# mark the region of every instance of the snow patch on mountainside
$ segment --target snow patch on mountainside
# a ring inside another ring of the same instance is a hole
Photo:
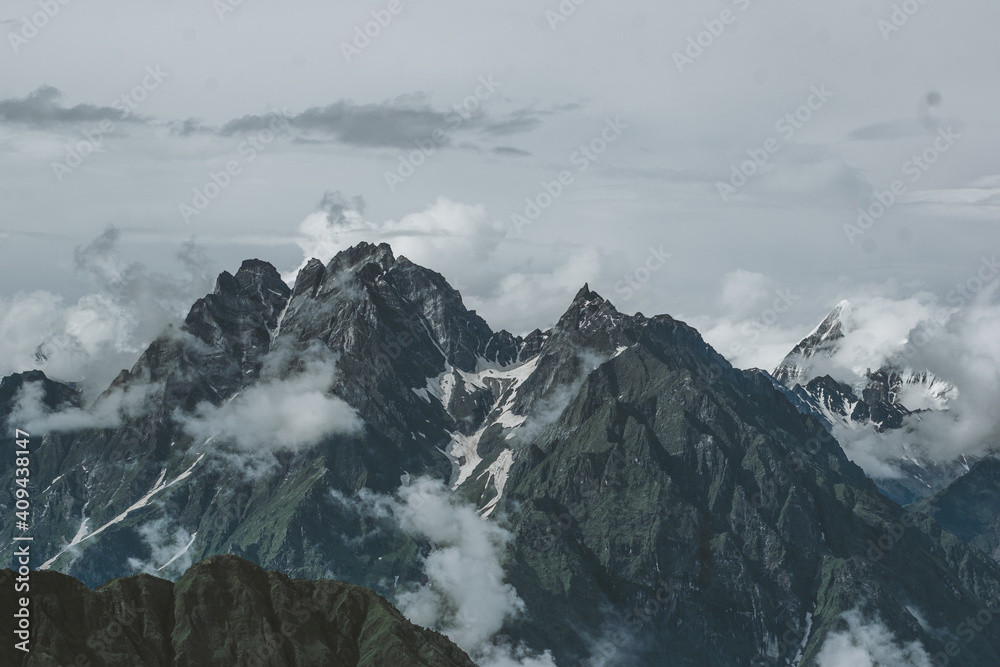
[[[501,368],[483,359],[479,360],[476,372],[467,372],[448,365],[443,373],[434,379],[428,379],[426,387],[413,389],[414,393],[429,402],[431,397],[439,399],[446,412],[459,386],[494,392],[497,397],[484,422],[478,430],[470,435],[454,432],[446,451],[456,468],[451,485],[454,489],[469,479],[482,460],[478,450],[479,441],[487,428],[496,424],[506,429],[516,428],[525,421],[526,416],[515,414],[513,408],[518,390],[537,368],[538,356],[527,362]]]
[[[176,561],[188,551],[196,539],[198,532],[196,531],[191,535],[190,539],[185,546],[166,562],[161,566],[157,568],[157,571],[162,571]]]
[[[901,386],[897,400],[908,409],[912,411],[925,410],[946,410],[950,402],[958,398],[958,390],[954,385],[929,373],[918,373],[911,370],[907,370],[901,373]]]
[[[486,517],[490,516],[495,509],[502,496],[514,458],[513,450],[509,449],[504,449],[497,458],[480,477],[487,476],[487,487],[491,482],[496,490],[496,496],[481,509],[482,515]]]
[[[189,477],[197,465],[201,462],[205,456],[203,452],[189,468],[168,483],[164,482],[167,470],[163,469],[153,487],[143,496],[115,518],[89,533],[85,532],[90,519],[85,517],[76,535],[71,542],[50,559],[41,565],[39,569],[46,570],[63,554],[87,540],[98,535],[110,527],[119,523],[132,513],[147,506],[152,498],[164,490]]]
[[[484,427],[468,437],[459,433],[453,434],[451,443],[448,450],[448,455],[458,467],[457,475],[452,484],[452,488],[457,488],[469,478],[482,460],[478,453],[478,443],[487,427]]]

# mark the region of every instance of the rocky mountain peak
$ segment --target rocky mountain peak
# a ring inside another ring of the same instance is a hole
[[[816,355],[829,357],[836,353],[840,340],[844,338],[845,316],[850,307],[850,301],[843,300],[823,319],[817,327],[798,343],[776,368],[773,374],[776,379],[791,386],[800,381],[808,382],[812,377],[809,373],[809,360]]]
[[[465,306],[460,293],[439,273],[416,264],[402,256],[396,257],[388,244],[372,244],[364,242],[340,252],[325,265],[313,259],[299,272],[283,331],[297,330],[300,340],[311,338],[341,341],[350,345],[365,338],[359,331],[374,329],[382,340],[379,347],[395,350],[402,344],[413,354],[437,361],[419,371],[437,375],[443,369],[430,367],[443,363],[471,372],[476,369],[481,359],[500,365],[510,364],[517,359],[521,341],[507,332],[494,332],[478,314]],[[305,307],[307,295],[310,307]]]
[[[79,393],[74,387],[51,380],[42,371],[36,370],[26,372],[16,373],[0,379],[0,410],[9,405],[26,385],[38,383],[42,385],[42,391],[41,401],[50,409],[55,409],[63,407],[81,407],[81,397]]]
[[[356,270],[368,264],[375,264],[383,271],[389,270],[397,261],[391,248],[387,243],[374,244],[366,242],[361,242],[336,254],[328,264],[328,269],[333,272],[347,270]]]
[[[590,289],[589,284],[585,284],[577,293],[566,312],[560,318],[556,326],[557,330],[575,331],[573,330],[590,331],[615,328],[626,318],[615,308],[612,303]]]

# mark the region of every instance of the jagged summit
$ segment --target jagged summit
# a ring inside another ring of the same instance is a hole
[[[356,245],[339,252],[331,260],[327,266],[331,271],[355,269],[367,264],[375,264],[383,270],[387,270],[397,261],[390,245],[386,243],[373,244],[366,242],[361,242]]]
[[[774,370],[773,375],[776,379],[791,386],[800,380],[809,381],[815,376],[810,374],[811,370],[809,360],[815,356],[830,357],[835,354],[845,334],[845,320],[850,308],[850,301],[843,300],[805,337],[801,340]]]
[[[802,412],[818,417],[832,429],[841,429],[842,437],[868,437],[904,428],[908,417],[926,409],[945,410],[952,386],[928,372],[905,368],[888,359],[877,368],[844,369],[830,363],[838,353],[845,337],[852,333],[851,302],[843,300],[785,357],[772,374],[777,385]],[[966,460],[942,464],[918,459],[910,453],[901,451],[893,453],[885,452],[883,456],[901,471],[896,477],[877,480],[882,491],[900,503],[909,503],[943,486],[966,469]]]

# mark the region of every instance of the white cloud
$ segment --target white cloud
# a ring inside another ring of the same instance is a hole
[[[807,378],[828,375],[853,387],[859,396],[867,383],[866,372],[890,365],[909,371],[930,373],[937,379],[929,389],[919,385],[903,386],[898,400],[911,411],[921,411],[905,419],[903,429],[881,434],[871,429],[835,424],[835,434],[848,456],[875,478],[893,478],[901,474],[894,461],[907,455],[947,462],[963,454],[979,455],[1000,444],[1000,417],[992,407],[1000,402],[1000,343],[994,332],[1000,327],[1000,281],[991,280],[973,297],[967,285],[966,298],[957,289],[944,298],[919,290],[902,297],[900,287],[892,282],[857,287],[846,295],[848,304],[842,313],[843,335],[833,355],[815,355],[807,361]],[[701,330],[706,340],[738,367],[773,369],[809,331],[798,322],[804,310],[814,305],[793,290],[781,288],[768,276],[740,270],[726,275],[717,300],[725,314],[692,318],[691,324]]]
[[[377,516],[394,516],[403,530],[417,538],[429,541],[433,547],[422,563],[427,582],[417,586],[400,584],[402,591],[397,597],[396,605],[411,622],[443,632],[483,667],[555,667],[555,663],[547,651],[539,656],[519,646],[513,646],[500,635],[504,623],[520,615],[526,607],[513,586],[506,582],[503,566],[507,546],[514,536],[496,522],[481,517],[473,505],[464,503],[440,481],[420,477],[399,489],[399,500],[362,491],[359,502],[365,510]]]
[[[80,297],[75,303],[67,303],[63,297],[41,290],[0,298],[0,375],[36,369],[42,370],[52,379],[82,383],[86,393],[92,395],[102,391],[123,367],[131,367],[141,352],[169,323],[181,320],[196,298],[211,290],[211,280],[205,272],[206,262],[194,245],[184,245],[177,256],[184,269],[179,278],[152,273],[141,264],[127,262],[119,256],[120,232],[112,227],[88,245],[77,248],[74,254],[78,275],[98,290]]]
[[[24,430],[43,432],[62,432],[79,430],[117,428],[123,419],[136,417],[148,410],[150,397],[158,388],[152,385],[134,385],[123,389],[117,388],[103,395],[89,408],[64,407],[53,412],[43,403],[44,389],[41,382],[29,382],[19,391],[11,416],[11,423],[25,424]]]
[[[577,291],[586,283],[593,284],[603,273],[603,259],[600,251],[592,247],[570,246],[551,253],[549,258],[534,261],[520,269],[515,268],[482,290],[466,296],[467,305],[474,308],[496,329],[496,321],[518,334],[527,333],[537,328],[544,329],[556,324],[553,318],[566,311]]]
[[[778,287],[773,279],[763,274],[739,269],[728,273],[724,276],[720,299],[721,304],[731,313],[746,316],[751,314],[754,310],[762,308],[761,303]]]
[[[802,294],[788,286],[783,286],[769,275],[739,269],[728,273],[723,278],[717,301],[722,310],[720,315],[714,316],[701,315],[690,318],[690,324],[700,330],[705,340],[737,367],[772,369],[792,348],[801,336],[801,328],[797,325],[802,313],[798,311],[807,305]]]
[[[943,325],[929,331],[925,338],[914,335],[912,341],[895,357],[915,368],[928,371],[955,387],[947,396],[947,410],[915,414],[905,419],[903,432],[891,437],[902,438],[937,459],[948,460],[962,454],[981,454],[1000,445],[1000,414],[995,410],[1000,401],[1000,338],[995,334],[1000,326],[1000,281],[995,281],[968,304],[943,319]]]
[[[904,418],[903,428],[880,434],[866,429],[838,427],[835,434],[850,457],[870,474],[879,477],[899,476],[891,460],[913,455],[938,461],[950,461],[963,454],[981,455],[1000,444],[1000,417],[993,408],[1000,402],[1000,342],[995,333],[1000,324],[1000,281],[992,282],[959,308],[943,304],[929,294],[919,294],[907,299],[873,297],[853,300],[845,313],[845,335],[836,354],[827,359],[813,357],[811,375],[828,374],[855,387],[858,394],[865,383],[865,371],[889,364],[905,370],[930,373],[937,379],[929,391],[912,385],[900,393],[900,402],[910,410],[926,409]]]
[[[196,438],[230,441],[242,448],[254,450],[298,449],[318,443],[323,438],[336,433],[357,433],[364,424],[351,406],[329,392],[336,374],[335,364],[332,360],[306,356],[302,369],[284,377],[263,377],[260,381],[217,406],[207,402],[201,403],[191,416],[181,415],[185,432]]]
[[[482,205],[462,204],[441,196],[423,211],[406,215],[397,220],[374,222],[364,216],[364,201],[357,197],[349,200],[337,193],[328,193],[321,204],[322,210],[307,217],[300,225],[297,243],[303,252],[303,260],[297,270],[282,275],[287,282],[292,283],[298,272],[311,257],[326,263],[337,253],[362,241],[391,244],[394,253],[440,273],[462,292],[466,305],[477,310],[495,328],[507,328],[517,334],[554,325],[554,319],[568,307],[574,294],[587,282],[594,283],[605,276],[606,259],[596,247],[567,243],[536,246],[508,241],[504,223],[492,217]]]
[[[190,549],[195,536],[180,526],[171,528],[171,521],[165,516],[138,527],[140,537],[150,550],[150,558],[145,561],[133,557],[128,560],[129,565],[133,570],[157,576],[175,579],[183,574],[193,564]]]
[[[488,215],[484,207],[458,203],[442,196],[423,211],[406,215],[399,219],[373,223],[364,217],[364,201],[356,197],[349,201],[337,193],[328,193],[321,204],[323,210],[307,217],[300,225],[298,243],[304,254],[302,267],[312,257],[326,263],[337,253],[362,241],[390,243],[396,256],[404,256],[416,263],[438,271],[449,277],[465,273],[470,266],[490,256],[505,235],[504,225]],[[294,279],[294,273],[284,277],[288,283]]]
[[[817,657],[817,667],[876,667],[882,665],[891,665],[895,667],[934,667],[931,659],[920,641],[915,641],[904,644],[898,642],[892,632],[877,618],[866,622],[859,610],[852,610],[841,615],[848,626],[847,630],[829,633]]]

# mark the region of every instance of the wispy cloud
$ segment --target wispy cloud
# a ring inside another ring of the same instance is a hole
[[[401,487],[397,498],[372,493],[364,490],[356,499],[334,494],[335,499],[378,517],[393,517],[403,531],[432,545],[423,562],[426,583],[401,582],[396,604],[410,621],[443,632],[483,667],[556,667],[549,652],[538,654],[509,642],[501,634],[504,623],[523,614],[525,605],[512,585],[505,581],[504,564],[507,546],[514,537],[506,528],[479,515],[475,506],[463,503],[443,482],[421,477]]]
[[[932,661],[920,641],[904,643],[899,642],[888,627],[878,618],[867,620],[858,609],[843,613],[841,625],[847,627],[833,632],[828,635],[816,659],[817,667],[873,667],[879,665],[892,665],[896,667],[932,667]]]
[[[273,451],[284,449],[297,449],[313,445],[329,435],[357,433],[363,426],[362,420],[348,404],[330,392],[336,373],[335,360],[306,354],[300,370],[267,377],[270,372],[280,372],[264,367],[261,381],[218,406],[202,402],[192,415],[177,414],[186,432],[198,439],[212,438],[233,443],[242,449]],[[270,363],[278,363],[275,356]]]

